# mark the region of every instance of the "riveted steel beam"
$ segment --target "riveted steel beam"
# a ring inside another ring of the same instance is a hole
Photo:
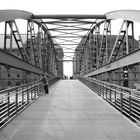
[[[64,22],[63,20],[61,21],[46,21],[41,23],[48,24],[57,24],[55,23],[60,24],[82,24],[80,23],[89,24],[96,24],[96,22],[88,21],[81,21],[83,20],[77,21],[69,21],[69,20]]]
[[[33,19],[106,19],[106,16],[104,15],[33,15]]]
[[[38,68],[33,65],[26,62],[8,53],[2,50],[0,50],[0,64],[5,65],[12,66],[10,67],[17,68],[18,69],[27,71],[42,75],[43,75],[43,73],[42,69]]]
[[[86,36],[82,36],[78,35],[80,36],[76,36],[72,35],[74,36],[51,36],[51,38],[82,38],[80,37],[86,38]]]
[[[140,22],[140,10],[119,10],[115,11],[109,12],[105,14],[107,19],[120,19],[132,21]]]
[[[131,53],[130,53],[127,55],[123,56],[123,57],[118,59],[111,63],[109,63],[102,67],[97,69],[97,70],[94,71],[90,73],[85,75],[85,77],[92,76],[99,74],[103,74],[102,73],[117,69],[122,67],[127,66],[138,63],[140,62],[140,49],[139,49],[135,51]]]
[[[32,16],[33,14],[29,12],[20,10],[0,10],[0,22],[8,21],[18,19],[32,19]]]
[[[79,31],[89,31],[91,29],[85,28],[74,28],[68,29],[70,28],[66,29],[68,28],[60,28],[62,29],[56,28],[52,28],[54,29],[47,29],[50,31],[61,31],[59,30],[66,31],[76,31],[74,30]]]

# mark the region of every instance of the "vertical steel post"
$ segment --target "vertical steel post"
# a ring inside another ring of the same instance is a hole
[[[13,39],[12,37],[13,33],[13,21],[11,21],[10,24],[11,24],[10,37],[10,53],[12,53],[12,49]]]
[[[27,94],[26,92],[27,96],[27,104],[29,104],[29,85],[27,85]]]
[[[112,86],[110,84],[110,91],[109,89],[110,93],[109,91],[109,98],[111,104],[112,101],[112,88],[111,90]]]
[[[105,84],[106,88],[105,93],[106,91],[106,100],[108,100],[108,96],[107,98],[108,94],[108,89],[107,84]]]
[[[121,106],[121,113],[123,113],[123,96],[122,89],[120,94]]]
[[[24,107],[24,86],[22,89],[22,107]]]
[[[129,24],[128,21],[125,21],[126,25],[126,36],[125,34],[126,40],[126,54],[130,53],[129,52],[129,48],[128,39],[128,28]]]
[[[5,22],[5,27],[4,40],[4,50],[6,50],[7,44],[6,40],[7,36],[7,22]]]
[[[16,91],[16,114],[18,114],[18,88]]]
[[[7,96],[8,108],[8,119],[10,116],[10,93],[8,91]]]
[[[104,100],[104,84],[102,84],[102,94]]]
[[[100,95],[101,97],[101,93],[102,91],[101,90],[102,86],[101,88],[101,84],[100,82],[99,89]]]
[[[133,46],[133,51],[135,48],[135,43],[134,39],[135,41],[134,36],[134,24],[131,20],[131,24],[132,36],[132,40],[133,44],[132,42]]]
[[[117,94],[116,91],[116,87],[114,87],[115,92],[114,93],[114,98],[115,106],[116,108],[116,102],[117,100],[116,97],[117,99],[116,94]]]
[[[129,94],[129,117],[131,120],[131,111],[132,107],[131,102],[131,95],[132,95],[130,91]]]
[[[31,101],[33,100],[33,94],[32,85],[30,85],[30,89]]]

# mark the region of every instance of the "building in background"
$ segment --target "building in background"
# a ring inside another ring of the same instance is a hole
[[[87,41],[86,42],[84,36],[83,38],[78,46],[75,51],[74,58],[74,60],[76,60],[73,65],[74,66],[73,71],[74,69],[74,76],[77,77],[77,75],[84,75],[89,73],[101,67],[100,60],[101,62],[101,56],[100,58],[99,54],[101,50],[102,42],[102,35],[97,35],[95,40],[95,37],[96,36],[92,36],[92,39],[90,39]],[[125,67],[117,69],[112,72],[106,72],[92,77],[94,78],[116,84],[127,87],[132,88],[136,88],[136,86],[140,85],[140,64],[137,64],[137,65],[126,68]],[[129,52],[131,52],[139,48],[139,41],[135,40],[136,39],[132,40],[132,38],[129,38],[128,42],[129,46]],[[108,42],[109,46],[107,53],[109,57],[110,53],[111,52],[115,42],[117,35],[110,35],[112,36],[108,36]],[[126,49],[125,43],[123,43],[118,53],[117,58],[119,58],[125,55]],[[105,61],[105,57],[102,61],[102,65],[104,65],[106,60]],[[96,42],[94,41],[97,40],[98,37],[98,42]],[[85,44],[85,45],[82,44],[86,43]],[[107,51],[105,50],[104,50],[105,52]]]
[[[31,53],[36,53],[36,54],[38,61],[37,60],[38,64],[35,66],[37,66],[43,69],[43,71],[50,73],[53,75],[59,75],[62,79],[63,75],[63,62],[58,60],[63,60],[63,52],[62,48],[58,46],[54,48],[48,41],[44,39],[41,44],[36,43],[38,42],[40,38],[40,34],[38,33],[35,38],[36,44],[35,48],[36,48],[35,52],[32,51],[31,48],[28,48],[27,50],[29,58],[30,63],[32,63],[32,58],[33,54]],[[13,68],[4,65],[0,65],[0,89],[4,89],[8,87],[18,86],[22,84],[37,80],[39,79],[39,75],[27,72]],[[12,49],[8,48],[7,47],[7,52],[19,58],[21,58],[21,55],[18,48],[17,47],[16,43],[13,38],[12,47],[13,45]],[[4,35],[2,34],[0,34],[0,48],[4,48],[3,43],[4,45]],[[27,43],[27,37],[24,33],[22,36],[22,38],[26,49]],[[21,52],[22,50],[24,48],[21,48]],[[57,55],[55,54],[53,53],[57,53]],[[42,52],[41,53],[41,54],[38,53]],[[40,51],[38,50],[41,49]]]

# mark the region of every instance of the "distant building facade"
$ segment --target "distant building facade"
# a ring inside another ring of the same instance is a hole
[[[90,40],[86,42],[86,45],[83,45],[84,41],[85,43],[85,38],[82,39],[80,43],[76,49],[74,56],[74,60],[76,60],[73,65],[74,66],[73,71],[74,69],[74,74],[75,76],[80,75],[84,75],[89,73],[97,69],[98,68],[100,59],[99,54],[100,48],[101,50],[102,35],[98,35],[98,43],[97,45],[93,39],[94,37],[93,35]],[[138,64],[128,68],[128,77],[124,77],[124,68],[120,68],[115,70],[112,72],[107,72],[94,76],[93,77],[103,81],[105,81],[124,86],[131,88],[137,88],[134,86],[138,84],[136,83],[140,83],[140,64]],[[129,52],[131,52],[139,48],[139,41],[135,40],[132,40],[134,41],[133,43],[131,38],[128,40],[129,48]],[[116,35],[112,35],[108,37],[110,39],[108,51],[108,53],[109,55],[111,51],[115,42],[117,36]],[[125,44],[122,44],[119,51],[117,55],[117,58],[121,57],[121,56],[125,55],[126,49]],[[102,63],[105,64],[105,60],[104,58]]]
[[[36,52],[38,57],[38,66],[43,69],[43,71],[50,73],[53,75],[58,75],[61,77],[63,77],[63,62],[61,61],[57,61],[57,59],[63,59],[63,51],[61,47],[57,47],[53,48],[49,42],[48,42],[44,39],[42,43],[43,44],[36,44],[39,45],[35,48],[37,48]],[[18,86],[19,85],[33,81],[37,80],[39,79],[39,75],[27,72],[13,68],[4,65],[0,65],[0,89],[4,89],[8,87]],[[16,45],[15,41],[13,41],[13,47],[11,51],[9,47],[7,50],[7,52],[8,52],[15,56],[19,58],[21,58],[21,55],[17,47],[15,47]],[[32,48],[28,48],[27,53],[28,51],[29,60],[31,64],[32,62],[32,57],[34,52],[30,49]],[[4,45],[3,39],[4,41],[4,36],[2,33],[0,36],[0,42],[1,46],[0,47],[3,48],[3,43]],[[22,38],[23,38],[25,47],[27,46],[26,41],[26,35],[23,35]],[[40,37],[40,34],[37,34],[36,38],[36,42],[39,41]],[[24,48],[21,48],[21,52],[22,50]],[[41,51],[37,50],[40,49],[41,49]],[[53,53],[55,52],[56,54]],[[37,54],[40,53],[42,54]],[[40,46],[41,45],[43,46]]]

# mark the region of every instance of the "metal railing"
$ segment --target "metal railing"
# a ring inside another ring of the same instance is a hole
[[[41,96],[44,92],[43,86],[41,81],[38,81],[34,82],[26,84],[19,86],[4,90],[0,91],[0,128],[1,128],[6,124],[12,119],[16,116],[23,110],[36,100],[37,98]],[[49,80],[49,85],[51,85],[59,79],[58,76],[57,78],[53,78]]]
[[[79,77],[78,79],[84,84],[88,87],[95,92],[105,100],[115,107],[116,108],[123,114],[128,117],[133,121],[139,123],[140,121],[140,91],[139,91],[132,89],[131,89],[117,85],[106,82],[101,81],[93,78]]]

